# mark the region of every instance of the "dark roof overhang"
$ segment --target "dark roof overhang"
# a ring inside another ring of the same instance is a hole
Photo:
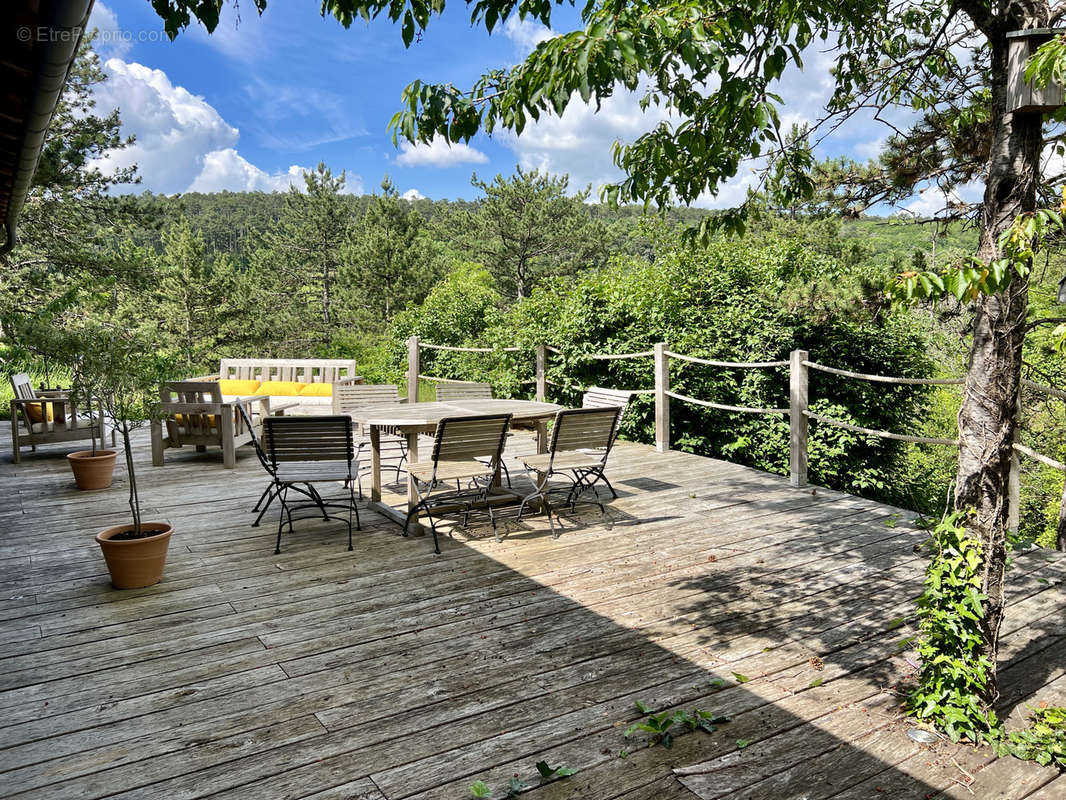
[[[0,252],[6,252],[14,246],[17,220],[29,191],[45,139],[45,135],[66,82],[93,5],[93,0],[6,0],[0,13],[0,220],[6,233]]]

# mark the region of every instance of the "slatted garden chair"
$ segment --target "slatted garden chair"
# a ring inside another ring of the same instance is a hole
[[[392,384],[342,384],[334,387],[333,402],[333,415],[349,415],[357,411],[363,411],[376,405],[388,405],[400,402],[397,385]],[[397,481],[403,471],[403,465],[407,459],[407,443],[405,437],[382,433],[380,437],[380,451],[383,459],[394,459]],[[354,431],[358,459],[362,454],[363,449],[370,446],[369,426],[356,425]],[[359,492],[362,499],[361,474],[359,480]]]
[[[274,480],[275,476],[275,470],[255,433],[255,425],[244,405],[238,405],[237,409],[243,420],[245,426],[251,433],[251,443],[261,464],[272,480],[266,488],[251,511],[260,513],[252,524],[252,527],[258,527],[267,510],[276,498],[278,494]],[[322,499],[311,483],[303,486],[294,485],[289,488],[304,494],[320,506],[324,515],[327,513],[322,505]]]
[[[475,503],[484,502],[496,537],[499,542],[496,524],[488,494],[498,475],[503,449],[511,419],[511,414],[443,418],[439,421],[436,429],[430,462],[408,463],[408,470],[416,491],[417,503],[409,510],[404,528],[405,537],[412,520],[424,513],[429,520],[436,554],[440,553],[435,515],[439,516],[454,512],[463,512],[464,526]],[[470,481],[474,484],[468,489],[449,489],[452,482]],[[448,486],[449,491],[434,493],[435,489]]]
[[[358,468],[352,436],[352,420],[345,416],[294,416],[290,417],[265,417],[264,422],[264,448],[273,478],[273,490],[282,507],[279,523],[275,554],[279,554],[282,533],[286,526],[293,532],[293,512],[315,507],[322,518],[343,521],[341,517],[328,514],[327,509],[347,509],[348,551],[352,550],[352,517],[354,512],[356,529],[361,529],[354,487]],[[327,501],[314,496],[311,503],[289,503],[288,490],[301,486],[311,487],[316,483],[343,483],[348,495],[347,502]]]
[[[59,390],[35,391],[28,375],[23,372],[9,376],[14,396],[10,403],[13,458],[13,463],[20,463],[22,448],[28,446],[35,452],[37,444],[84,440],[98,441],[103,447],[103,414],[80,413],[67,393]]]
[[[621,409],[615,432],[616,438],[621,424],[633,396],[633,392],[622,390],[609,389],[592,385],[582,396],[582,408],[604,408],[617,407]],[[610,482],[605,475],[601,477],[615,499],[619,496]]]
[[[523,458],[523,462],[536,489],[522,499],[517,516],[520,521],[528,504],[536,500],[540,501],[547,514],[553,539],[557,536],[552,518],[552,505],[550,500],[551,494],[565,494],[563,505],[569,505],[572,513],[583,495],[592,491],[595,498],[592,502],[605,514],[605,509],[596,490],[596,484],[602,480],[606,483],[604,472],[609,454],[614,442],[622,409],[615,405],[604,408],[564,409],[556,413],[548,453]],[[569,485],[550,485],[550,478],[560,476],[569,481]]]
[[[445,382],[436,385],[436,401],[444,401],[462,399],[493,399],[491,384],[472,382]]]

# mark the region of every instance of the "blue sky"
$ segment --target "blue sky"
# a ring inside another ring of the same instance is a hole
[[[547,118],[517,137],[507,132],[475,138],[469,146],[393,146],[386,127],[399,106],[402,88],[415,79],[469,86],[485,70],[517,63],[548,30],[513,19],[493,36],[471,26],[465,3],[432,21],[423,40],[404,49],[396,26],[388,22],[356,23],[347,31],[333,20],[319,17],[316,2],[272,0],[261,18],[247,2],[239,26],[230,7],[213,35],[193,27],[170,43],[147,0],[109,0],[97,3],[91,23],[102,30],[98,48],[110,78],[97,94],[100,107],[120,107],[126,132],[138,136],[138,143],[115,161],[139,164],[143,189],[166,193],[248,189],[281,190],[300,179],[301,171],[323,161],[335,171],[346,170],[351,192],[374,191],[387,172],[400,191],[436,198],[472,198],[471,173],[484,177],[511,173],[516,164],[571,176],[573,188],[596,187],[619,176],[609,157],[614,140],[631,140],[660,120],[659,111],[640,112],[637,96],[620,92],[598,112],[577,102],[562,118]],[[829,54],[808,53],[806,72],[787,75],[782,87],[785,122],[816,120],[831,84]],[[859,120],[826,142],[822,152],[864,158],[875,155],[885,132],[878,124]],[[740,202],[753,177],[748,169],[701,205],[728,206]],[[553,22],[561,30],[578,20],[572,9],[563,8]],[[929,197],[923,204],[935,205],[941,198]]]

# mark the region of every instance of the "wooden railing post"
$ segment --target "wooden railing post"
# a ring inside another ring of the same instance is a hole
[[[655,408],[656,449],[660,452],[666,452],[670,450],[670,399],[667,393],[670,387],[669,378],[669,361],[666,351],[666,344],[661,342],[654,345]]]
[[[420,351],[419,338],[416,336],[412,336],[407,340],[408,350],[407,391],[407,403],[418,403],[418,397],[420,366]]]
[[[545,402],[547,393],[546,365],[547,355],[547,349],[545,344],[539,344],[536,348],[536,394],[535,399],[539,402]]]
[[[790,357],[790,484],[795,487],[807,486],[808,474],[808,418],[806,414],[808,407],[808,368],[803,362],[808,361],[808,352],[804,350],[793,350]]]

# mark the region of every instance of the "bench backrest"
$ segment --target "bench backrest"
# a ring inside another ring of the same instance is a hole
[[[345,379],[353,379],[357,377],[355,359],[266,359],[232,358],[220,360],[219,379],[272,381],[291,381],[305,383],[333,383]]]
[[[263,448],[275,471],[278,464],[288,462],[329,461],[342,461],[348,463],[350,476],[354,453],[351,419],[345,416],[298,416],[286,417],[268,416],[263,419]]]
[[[398,386],[392,384],[342,384],[334,387],[333,394],[333,414],[338,415],[347,414],[373,405],[393,404],[399,402]]]
[[[583,394],[582,403],[582,408],[626,407],[632,399],[632,392],[592,386]]]
[[[204,436],[211,435],[212,429],[218,430],[218,416],[225,410],[229,413],[233,413],[232,408],[224,406],[219,384],[212,381],[174,381],[165,383],[160,388],[161,409],[165,419],[169,436],[176,440],[180,439],[179,426],[190,436]],[[235,427],[243,429],[243,421],[235,421]]]
[[[492,399],[492,387],[489,383],[466,382],[447,382],[436,385],[436,400],[443,401],[461,399]]]
[[[599,408],[565,409],[556,414],[549,451],[553,456],[559,452],[582,450],[602,451],[604,460],[615,439],[618,421],[623,409],[615,405]]]
[[[435,462],[489,457],[495,465],[500,459],[511,418],[510,414],[444,418],[439,421],[435,433],[432,459]]]

